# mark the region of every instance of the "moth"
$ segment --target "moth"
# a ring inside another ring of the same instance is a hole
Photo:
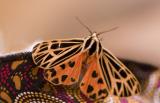
[[[113,95],[121,97],[126,97],[134,95],[139,94],[141,90],[139,82],[130,70],[110,52],[102,46],[102,45],[98,37],[101,33],[92,32],[91,33],[88,37],[82,38],[57,39],[48,41],[46,41],[39,43],[33,48],[32,55],[33,60],[35,64],[44,69],[44,78],[48,81],[54,85],[72,85],[76,83],[79,83],[79,87],[82,93],[89,98],[93,100],[98,100],[103,99],[110,95]],[[82,75],[82,71],[86,71],[84,75]]]

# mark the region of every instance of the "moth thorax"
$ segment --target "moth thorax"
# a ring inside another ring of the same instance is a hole
[[[84,48],[85,49],[89,50],[88,51],[88,55],[90,56],[96,53],[97,55],[97,53],[100,54],[102,49],[102,47],[99,41],[96,40],[92,38],[88,38],[90,39],[86,40]]]

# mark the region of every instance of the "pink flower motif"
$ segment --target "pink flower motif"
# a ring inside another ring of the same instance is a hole
[[[122,98],[120,99],[121,103],[128,103],[127,99],[126,98]]]

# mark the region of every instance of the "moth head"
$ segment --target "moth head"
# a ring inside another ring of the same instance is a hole
[[[97,40],[98,40],[98,34],[97,36],[98,33],[97,32],[93,32],[91,35],[91,38]]]
[[[85,42],[84,49],[88,49],[89,51],[89,55],[92,55],[96,53],[101,54],[102,50],[102,47],[100,42],[99,35],[103,34],[104,33],[109,32],[118,28],[119,27],[116,27],[112,28],[106,31],[100,32],[99,33],[90,31],[91,33],[86,39],[85,37]]]

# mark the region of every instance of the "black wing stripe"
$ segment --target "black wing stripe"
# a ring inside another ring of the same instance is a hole
[[[71,40],[62,40],[62,42],[76,42],[83,43],[83,40],[77,39],[73,39]]]
[[[51,47],[49,48],[55,50],[61,49],[70,48],[73,46],[81,45],[83,43],[75,42],[63,42],[59,41],[61,42],[52,43]]]
[[[36,61],[38,65],[41,61],[42,63],[43,57],[44,57],[48,54],[46,53],[39,55],[35,57],[35,63]]]
[[[76,44],[74,43],[61,43],[60,46],[60,48],[63,48],[73,46]],[[75,43],[78,44],[80,43]]]
[[[61,56],[52,63],[51,66],[54,66],[62,62],[75,55],[76,54],[78,54],[82,49],[82,47],[80,46],[77,47],[71,50],[62,56]]]
[[[111,88],[111,79],[108,73],[110,72],[108,70],[104,59],[103,56],[102,56],[99,61],[100,63],[101,69],[102,67],[102,72],[105,78],[104,78],[107,84],[108,88]]]
[[[103,50],[104,54],[106,55],[106,54],[113,58],[114,58],[110,53],[105,50]]]

